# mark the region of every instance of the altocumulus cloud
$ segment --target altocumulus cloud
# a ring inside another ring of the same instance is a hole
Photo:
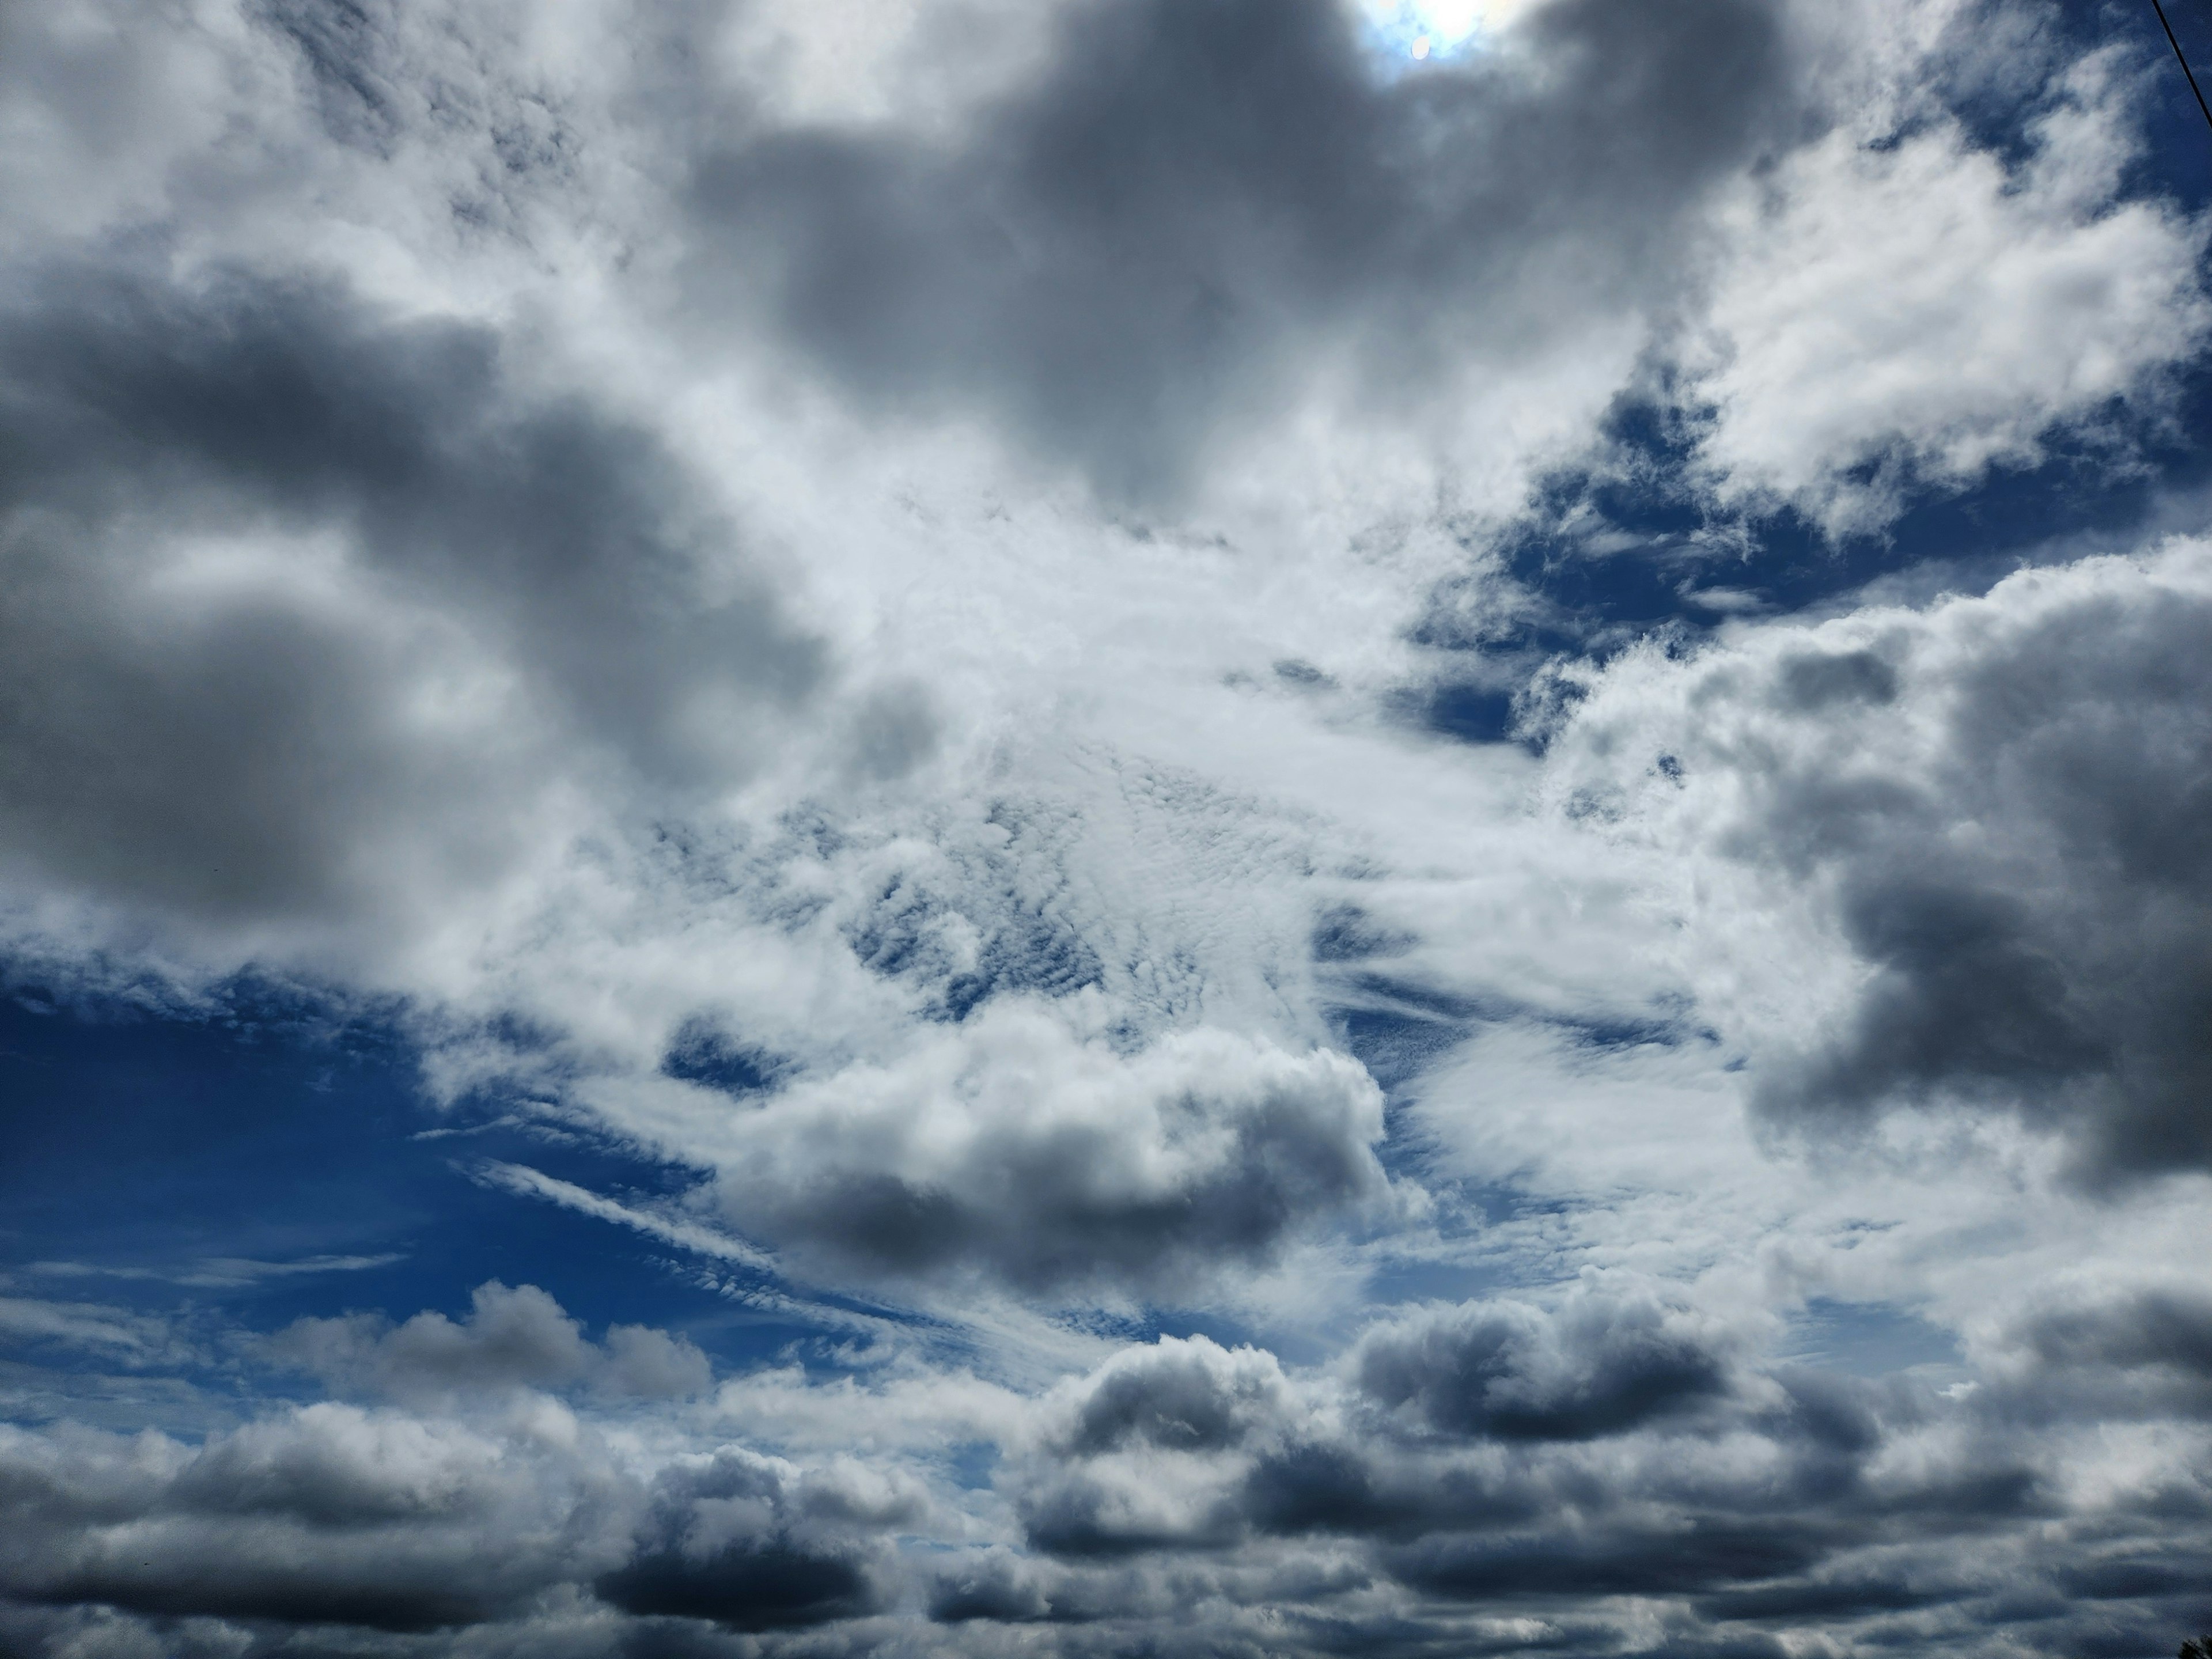
[[[373,1025],[427,1113],[346,1142],[435,1159],[440,1187],[380,1200],[382,1164],[326,1168],[327,1073],[240,1141],[172,1070],[128,1077],[243,1172],[207,1226],[88,1126],[70,1154],[129,1227],[49,1246],[40,1208],[0,1264],[0,1649],[45,1659],[277,1656],[1479,1653],[2155,1655],[2212,1619],[2212,1316],[2199,1258],[2212,1156],[2212,575],[2197,451],[2208,329],[2201,166],[2179,153],[2162,41],[2110,15],[1964,0],[1534,0],[1464,31],[1338,0],[707,0],[68,3],[0,15],[0,973],[21,1016],[77,1035],[88,1126],[104,1015],[277,1044]]]

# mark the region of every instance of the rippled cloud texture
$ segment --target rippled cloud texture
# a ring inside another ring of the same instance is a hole
[[[44,1659],[310,1656],[1253,1655],[2157,1656],[2212,1620],[2212,539],[2203,433],[2212,416],[2212,145],[2147,19],[2038,0],[1571,0],[1395,9],[1343,0],[49,0],[0,11],[0,1061],[10,1163],[0,1258],[0,1650]]]

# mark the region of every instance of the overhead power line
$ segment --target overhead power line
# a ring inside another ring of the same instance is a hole
[[[2178,61],[2182,68],[2209,127],[2212,127],[2212,105],[2209,105],[2172,27],[2160,0],[2151,1]]]

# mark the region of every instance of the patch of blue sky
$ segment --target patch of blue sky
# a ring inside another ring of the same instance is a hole
[[[1878,1377],[1910,1370],[1941,1375],[1964,1374],[1963,1354],[1955,1336],[1908,1309],[1887,1303],[1856,1303],[1814,1297],[1792,1318],[1786,1357],[1798,1363],[1859,1376]]]
[[[1068,919],[1056,913],[1051,896],[1027,892],[1017,866],[972,866],[968,874],[981,891],[969,893],[970,905],[901,875],[888,880],[845,935],[856,957],[877,975],[929,987],[935,1017],[957,1024],[984,1002],[1003,994],[1024,991],[1059,997],[1103,982],[1106,970],[1097,952]],[[947,945],[941,925],[956,912],[963,926],[981,926],[971,960],[966,966]],[[1017,838],[1026,828],[1017,813],[994,811],[992,821]]]
[[[1335,1015],[1339,1039],[1345,1049],[1363,1064],[1379,1086],[1392,1097],[1467,1037],[1469,1027],[1461,1023],[1386,1006],[1345,1007]]]
[[[473,1288],[490,1279],[541,1286],[595,1334],[611,1323],[645,1323],[685,1334],[724,1366],[748,1365],[817,1336],[850,1337],[832,1310],[815,1322],[785,1296],[747,1297],[758,1276],[672,1248],[667,1242],[480,1178],[488,1164],[508,1163],[650,1208],[697,1178],[503,1101],[477,1101],[441,1114],[424,1102],[412,1053],[395,1033],[376,1026],[314,1026],[288,1009],[263,1024],[247,1008],[223,1022],[80,1012],[0,1000],[0,1135],[11,1150],[0,1171],[0,1272],[12,1297],[266,1334],[300,1318],[367,1310],[403,1320],[424,1309],[465,1316]],[[46,1367],[66,1362],[54,1343],[0,1333],[0,1356]]]
[[[1364,1300],[1370,1308],[1389,1308],[1428,1303],[1454,1303],[1509,1294],[1525,1289],[1519,1278],[1496,1261],[1405,1258],[1384,1260],[1366,1279]]]
[[[2151,6],[2115,8],[2095,0],[2061,0],[2056,28],[2067,50],[2079,52],[2123,40],[2148,75],[2142,83],[2142,145],[2130,164],[2124,187],[2130,196],[2169,198],[2191,214],[2212,204],[2212,134]],[[2201,87],[2212,93],[2212,8],[2185,2],[2166,5],[2166,15]],[[1969,90],[1952,101],[1978,138],[2002,146],[2007,121],[2033,112],[2000,87]]]
[[[1695,427],[1646,402],[1624,403],[1607,424],[1601,463],[1560,469],[1542,481],[1521,520],[1483,549],[1530,602],[1502,624],[1482,614],[1485,561],[1470,560],[1470,577],[1442,584],[1410,637],[1435,650],[1467,653],[1468,672],[1409,694],[1408,713],[1437,734],[1482,744],[1516,738],[1517,697],[1546,662],[1560,654],[1604,659],[1634,641],[1660,635],[1694,641],[1735,617],[1814,612],[1869,599],[1920,603],[1942,592],[1979,594],[2019,568],[2125,548],[2200,516],[2201,498],[2212,483],[2212,357],[2182,363],[2154,399],[2103,409],[2094,420],[2044,433],[2033,464],[1994,465],[1968,483],[1905,474],[1894,480],[1900,510],[1879,532],[1833,539],[1790,506],[1749,516],[1711,511],[1694,489]],[[1861,482],[1900,464],[1893,458],[1866,464]]]

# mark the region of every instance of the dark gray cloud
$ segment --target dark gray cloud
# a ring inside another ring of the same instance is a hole
[[[1556,1317],[1517,1302],[1471,1304],[1384,1326],[1362,1340],[1352,1361],[1364,1394],[1442,1433],[1514,1438],[1578,1440],[1624,1431],[1662,1417],[1682,1415],[1730,1393],[1740,1338],[1709,1320],[1653,1299],[1580,1296]]]
[[[981,1621],[1018,1624],[1071,1617],[1070,1611],[1054,1593],[1056,1575],[1036,1562],[1004,1550],[940,1574],[933,1583],[927,1601],[928,1616],[939,1623],[957,1624]]]
[[[2189,584],[2148,580],[2117,564],[2065,590],[2011,595],[2026,614],[2009,624],[2004,591],[1990,601],[1990,629],[1978,648],[1915,669],[1901,635],[1895,662],[1870,651],[1785,662],[1777,691],[1793,708],[1850,699],[1864,727],[1934,717],[1940,744],[1913,769],[1881,773],[1856,765],[1784,766],[1759,781],[1760,814],[1741,836],[1744,852],[1832,880],[1844,933],[1874,972],[1832,1036],[1763,1080],[1758,1102],[1771,1119],[1802,1125],[1863,1117],[1892,1104],[1957,1101],[2014,1111],[2073,1139],[2084,1171],[2097,1179],[2212,1167],[2212,841],[2201,833],[2212,793],[2212,601]]]
[[[524,1618],[549,1596],[655,1620],[696,1620],[742,1632],[800,1627],[858,1617],[884,1607],[900,1579],[887,1540],[931,1519],[931,1501],[915,1481],[842,1463],[807,1469],[732,1446],[665,1467],[648,1486],[626,1471],[604,1443],[556,1409],[471,1411],[449,1390],[434,1400],[418,1390],[410,1410],[324,1403],[272,1413],[187,1447],[152,1435],[135,1440],[64,1427],[41,1434],[0,1429],[0,1609],[102,1607],[144,1619],[245,1620],[282,1641],[304,1626],[424,1633]],[[386,1339],[441,1382],[483,1388],[577,1374],[583,1361],[572,1328],[541,1292],[488,1290],[469,1328],[410,1320]]]
[[[2154,1288],[2126,1287],[2092,1297],[2076,1293],[2050,1297],[1998,1334],[1992,1350],[1998,1369],[1986,1410],[2008,1415],[2026,1428],[2080,1421],[2212,1421],[2212,1298],[2196,1288],[2168,1285]]]
[[[860,1067],[799,1085],[734,1125],[717,1194],[738,1225],[830,1271],[893,1279],[983,1272],[1029,1293],[1051,1293],[1106,1283],[1139,1284],[1174,1291],[1226,1265],[1267,1263],[1301,1235],[1389,1202],[1391,1190],[1373,1149],[1382,1132],[1381,1093],[1358,1064],[1328,1051],[1300,1054],[1208,1030],[1174,1033],[1133,1056],[1078,1036],[1042,1004],[1008,999],[939,1035],[895,1068]]]
[[[2177,1291],[2150,1291],[2108,1299],[2094,1305],[2050,1311],[2038,1317],[2025,1334],[2039,1358],[2051,1364],[2089,1364],[2130,1370],[2149,1368],[2166,1370],[2203,1385],[2212,1385],[2212,1295]]]
[[[599,1597],[632,1614],[707,1620],[732,1630],[752,1632],[819,1625],[878,1612],[887,1601],[888,1564],[884,1553],[860,1527],[878,1532],[920,1519],[922,1506],[909,1494],[870,1502],[831,1483],[805,1481],[783,1464],[727,1448],[707,1461],[665,1470],[655,1482],[651,1509],[630,1561],[595,1582]]]
[[[1578,1448],[1604,1437],[1646,1447],[1651,1436],[1721,1432],[1753,1417],[1737,1394],[1740,1340],[1717,1322],[1644,1297],[1583,1294],[1553,1313],[1514,1302],[1434,1309],[1370,1331],[1344,1364],[1352,1389],[1334,1409],[1285,1377],[1270,1354],[1172,1340],[1126,1354],[1103,1369],[1071,1402],[1048,1443],[1054,1451],[1017,1489],[1030,1542],[1055,1554],[1086,1559],[1162,1548],[1223,1548],[1255,1537],[1329,1534],[1413,1541],[1479,1524],[1492,1534],[1486,1550],[1589,1548],[1580,1538],[1515,1539],[1560,1507],[1606,1510],[1625,1500],[1601,1452]],[[1833,1444],[1771,1406],[1775,1435],[1811,1467],[1833,1462]],[[1863,1455],[1881,1437],[1869,1432],[1850,1451]],[[1705,1423],[1673,1422],[1705,1407]]]
[[[1435,381],[1439,363],[1507,362],[1600,313],[1664,297],[1679,277],[1681,216],[1790,126],[1792,62],[1779,12],[1763,0],[1557,0],[1527,20],[1528,57],[1482,56],[1392,76],[1371,58],[1349,9],[1326,0],[1146,0],[1073,6],[1056,37],[1049,68],[944,142],[846,131],[775,131],[701,154],[689,181],[694,303],[712,314],[762,287],[787,337],[850,387],[892,404],[940,410],[950,400],[989,414],[1020,441],[1079,465],[1110,494],[1153,496],[1182,485],[1216,426],[1257,416],[1321,357],[1347,350],[1377,408]]]
[[[544,1589],[618,1555],[621,1519],[632,1504],[619,1478],[546,1447],[503,1446],[462,1426],[323,1404],[213,1437],[198,1450],[173,1461],[127,1443],[87,1437],[43,1444],[16,1440],[2,1449],[0,1595],[32,1605],[100,1604],[143,1615],[219,1617],[414,1632],[477,1623],[514,1612]]]
[[[2158,1366],[2192,1364],[2199,1310],[2160,1301],[2126,1304],[2110,1326],[2045,1318],[2014,1340],[2024,1360],[2003,1386],[1948,1393],[1902,1377],[1874,1381],[1755,1362],[1742,1334],[1688,1307],[1628,1294],[1583,1293],[1553,1310],[1486,1303],[1428,1311],[1373,1331],[1341,1367],[1342,1392],[1279,1371],[1267,1355],[1172,1341],[1120,1356],[1063,1401],[1042,1456],[1015,1462],[1002,1485],[1017,1499],[1030,1546],[1059,1564],[994,1554],[941,1576],[932,1606],[943,1620],[1036,1623],[1085,1618],[1085,1577],[1115,1572],[1220,1572],[1255,1550],[1354,1550],[1366,1574],[1420,1596],[1436,1620],[1452,1607],[1547,1618],[1626,1595],[1672,1609],[1676,1648],[1763,1650],[1780,1634],[1822,1631],[1923,1645],[1982,1637],[2014,1619],[2057,1619],[2070,1598],[2095,1590],[2146,1629],[2167,1629],[2197,1585],[2166,1540],[2212,1522],[2200,1470],[2114,1502],[2069,1495],[2051,1480],[2052,1410],[2081,1424],[2110,1420],[2109,1404],[2075,1390],[2075,1348]],[[1645,1392],[1595,1432],[1585,1417],[1547,1414],[1534,1424],[1481,1408],[1488,1388],[1546,1371],[1580,1346],[1586,1372],[1696,1377]],[[2064,1627],[2076,1632],[2112,1616],[2100,1610]],[[2032,1424],[2020,1415],[2029,1395],[2045,1407]],[[1500,1352],[1528,1355],[1519,1372],[1496,1362]],[[1599,1645],[1613,1649],[1626,1635],[1607,1626]]]
[[[381,1630],[426,1656],[458,1650],[453,1632],[477,1626],[494,1645],[557,1639],[594,1651],[714,1653],[732,1638],[811,1632],[836,1653],[943,1632],[961,1652],[1023,1635],[1050,1652],[1492,1650],[1507,1619],[1580,1650],[1645,1651],[1648,1626],[1606,1610],[1626,1595],[1671,1632],[1658,1651],[1763,1652],[1784,1636],[1917,1647],[1972,1644],[2021,1623],[2070,1650],[2116,1625],[2160,1641],[2203,1603],[2212,1494],[2201,1468],[2125,1492],[2064,1491],[2052,1423],[2108,1424],[2112,1405],[2081,1388],[2087,1375],[2199,1370],[2206,1310],[2172,1291],[2051,1305],[2013,1328],[1990,1386],[1966,1393],[1759,1364],[1727,1322],[1637,1291],[1583,1288],[1549,1310],[1492,1302],[1431,1310],[1380,1327],[1333,1370],[1297,1373],[1264,1351],[1172,1339],[1123,1351],[1007,1426],[995,1494],[1021,1521],[1026,1546],[950,1547],[939,1504],[917,1480],[842,1459],[810,1468],[737,1445],[673,1460],[643,1486],[596,1438],[544,1432],[525,1418],[469,1419],[325,1404],[265,1418],[186,1449],[64,1430],[0,1437],[0,1625],[36,1655],[60,1655],[95,1615],[140,1632],[178,1620],[240,1621],[240,1652],[338,1646]],[[1470,1391],[1439,1380],[1533,1376],[1581,1346],[1596,1372],[1692,1348],[1729,1382],[1691,1389],[1697,1407],[1613,1412],[1602,1432],[1455,1416]],[[471,1372],[569,1371],[574,1356],[514,1293],[487,1316]],[[1488,1364],[1503,1308],[1521,1372]]]
[[[1247,1348],[1225,1354],[1215,1344],[1167,1341],[1134,1351],[1097,1376],[1078,1400],[1056,1443],[1079,1457],[1139,1445],[1185,1452],[1220,1450],[1242,1443],[1254,1431],[1279,1422],[1290,1407],[1287,1384],[1273,1357]]]
[[[764,750],[763,730],[823,685],[828,658],[743,564],[738,535],[654,437],[578,399],[531,393],[511,370],[514,348],[483,326],[387,319],[331,283],[221,275],[184,284],[82,265],[49,268],[17,284],[0,313],[0,501],[8,579],[0,621],[0,851],[79,888],[220,922],[349,914],[391,900],[425,864],[450,883],[493,878],[562,748],[577,742],[657,787],[683,793],[738,779]],[[192,580],[180,564],[191,548],[276,546],[249,578]],[[499,724],[420,712],[475,697],[500,703]]]
[[[1407,1583],[1431,1593],[1470,1600],[1522,1596],[1680,1595],[1727,1584],[1769,1580],[1803,1571],[1828,1553],[1823,1528],[1763,1518],[1694,1516],[1680,1517],[1662,1529],[1593,1529],[1594,1536],[1560,1530],[1528,1535],[1439,1537],[1404,1547],[1387,1557],[1393,1573]]]
[[[1115,1153],[1105,1136],[1068,1136],[1052,1146],[1006,1149],[1012,1156],[968,1171],[959,1188],[881,1174],[854,1175],[832,1168],[769,1205],[751,1195],[738,1212],[772,1237],[815,1248],[875,1273],[916,1277],[978,1266],[1026,1291],[1042,1293],[1116,1280],[1173,1286],[1220,1264],[1267,1262],[1296,1232],[1382,1190],[1370,1148],[1327,1120],[1316,1121],[1291,1107],[1244,1127],[1219,1166],[1158,1194],[1101,1193],[1093,1179],[1099,1161]]]

